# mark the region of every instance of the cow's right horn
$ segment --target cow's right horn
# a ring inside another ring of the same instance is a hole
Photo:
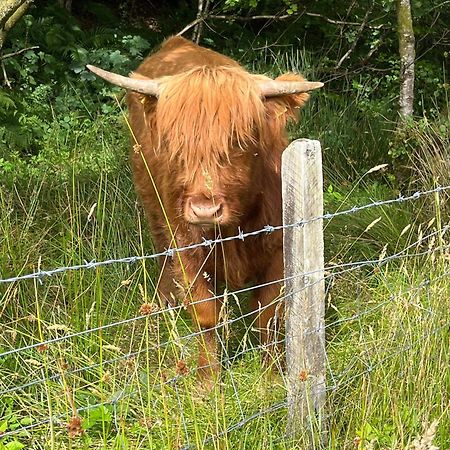
[[[270,81],[261,82],[260,84],[261,96],[267,98],[307,92],[323,87],[324,84],[321,82],[297,81],[269,80]]]
[[[104,70],[95,66],[90,65],[86,65],[86,68],[98,76],[111,83],[117,86],[145,94],[154,96],[158,97],[160,93],[160,88],[158,82],[149,78],[139,76],[139,78],[135,78],[127,77]]]

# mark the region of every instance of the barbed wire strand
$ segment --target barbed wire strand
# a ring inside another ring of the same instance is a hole
[[[346,267],[357,269],[368,265],[372,265],[376,264],[381,265],[393,260],[405,257],[413,257],[422,256],[430,253],[430,250],[410,255],[403,255],[406,251],[439,234],[443,235],[450,229],[450,225],[445,225],[442,229],[433,232],[425,236],[404,248],[399,252],[381,259],[367,260],[338,264],[307,272],[276,280],[271,281],[255,286],[251,286],[228,293],[212,296],[205,299],[198,300],[190,303],[191,306],[201,303],[210,301],[222,298],[226,295],[236,295],[240,294],[286,281],[303,276],[305,277],[319,273]],[[187,308],[183,305],[176,305],[165,309],[156,311],[146,315],[141,315],[115,322],[84,330],[64,336],[57,337],[0,353],[0,358],[17,353],[39,347],[48,345],[81,336],[87,334],[126,324],[149,317],[153,317],[166,312]],[[441,250],[449,249],[450,245],[439,248]]]
[[[373,202],[362,206],[355,206],[349,209],[332,213],[328,213],[308,219],[302,219],[296,222],[289,224],[275,226],[271,225],[267,225],[261,229],[248,232],[239,231],[237,235],[222,238],[212,239],[205,239],[201,242],[183,247],[170,248],[158,253],[99,261],[87,261],[83,264],[69,266],[65,266],[49,270],[40,270],[24,275],[7,278],[0,278],[0,284],[11,283],[24,280],[35,279],[41,280],[59,273],[84,269],[92,269],[108,265],[123,263],[132,264],[139,261],[164,257],[173,257],[175,253],[180,253],[189,250],[197,249],[203,247],[210,247],[216,244],[236,240],[244,240],[248,237],[252,237],[262,234],[269,234],[273,232],[285,229],[300,227],[321,220],[329,220],[335,217],[356,213],[369,208],[390,205],[418,199],[429,194],[438,193],[445,191],[450,190],[450,185],[448,186],[439,186],[433,189],[426,191],[419,191],[409,196],[400,196],[394,199]]]

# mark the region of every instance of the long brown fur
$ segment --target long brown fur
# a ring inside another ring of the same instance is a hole
[[[200,160],[210,170],[221,167],[224,161],[228,161],[230,148],[234,143],[238,144],[255,141],[254,128],[261,128],[264,118],[264,106],[259,94],[257,86],[244,70],[238,67],[212,67],[202,66],[171,77],[162,86],[162,94],[157,103],[156,110],[156,124],[158,136],[165,136],[164,150],[171,160],[181,158],[187,171],[193,174]]]
[[[162,93],[158,99],[134,92],[127,94],[131,127],[139,145],[134,147],[132,161],[135,186],[146,211],[157,250],[200,242],[202,238],[235,235],[239,227],[247,231],[281,223],[281,182],[280,175],[281,155],[288,142],[285,129],[288,120],[296,120],[299,108],[308,100],[308,94],[289,95],[265,100],[261,98],[257,82],[268,78],[250,74],[231,59],[179,37],[167,39],[158,52],[146,59],[138,68],[135,76],[159,79]],[[211,249],[203,248],[181,253],[179,258],[160,262],[164,268],[159,289],[162,298],[170,302],[175,298],[188,304],[209,297],[223,284],[232,289],[243,287],[247,283],[262,283],[283,278],[282,235],[274,233],[240,241],[230,241]],[[223,198],[230,212],[227,222],[214,229],[191,225],[184,217],[185,200],[193,195],[208,199]],[[218,324],[221,303],[219,299],[188,306],[195,323],[204,331]],[[200,346],[199,366],[210,366],[202,372],[207,375],[218,368],[214,331],[205,331]],[[277,283],[255,291],[252,302],[252,308],[267,306],[279,296],[281,284]],[[271,305],[257,315],[257,324],[265,341],[273,337],[275,305]],[[303,81],[301,75],[287,74],[279,78],[284,80]]]

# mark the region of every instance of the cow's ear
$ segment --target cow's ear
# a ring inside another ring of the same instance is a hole
[[[287,145],[286,126],[288,121],[297,121],[299,118],[299,111],[309,99],[309,93],[302,93],[298,94],[291,94],[280,96],[268,97],[264,99],[266,118],[265,125],[262,130],[262,140],[267,144],[267,148],[276,148],[283,144],[283,146]],[[277,78],[277,80],[286,81],[305,81],[302,76],[294,74],[286,74]],[[279,161],[274,159],[274,163],[277,167]]]
[[[154,96],[152,96],[133,91],[128,91],[126,98],[127,98],[128,108],[138,111],[142,111],[147,114],[153,112],[156,106],[157,100]]]

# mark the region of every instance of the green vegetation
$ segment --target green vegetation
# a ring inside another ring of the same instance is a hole
[[[302,449],[302,437],[293,441],[284,436],[286,385],[282,375],[263,366],[251,316],[221,328],[223,373],[221,381],[210,394],[201,389],[195,377],[196,341],[183,338],[194,330],[185,310],[162,312],[154,291],[158,273],[154,260],[63,273],[39,280],[0,284],[0,353],[42,341],[78,335],[0,358],[0,449],[170,449],[189,444],[206,449]],[[121,111],[121,94],[84,71],[86,61],[124,73],[164,35],[176,31],[161,18],[161,34],[144,32],[122,10],[87,1],[88,12],[78,19],[43,1],[43,9],[32,9],[8,35],[4,54],[38,43],[40,47],[3,61],[12,88],[0,88],[0,278],[6,278],[39,270],[154,252],[145,219],[135,195],[127,160],[129,137]],[[416,449],[450,448],[450,365],[449,300],[450,296],[448,239],[449,192],[409,202],[371,209],[325,222],[326,265],[373,259],[381,262],[327,277],[327,436],[323,449]],[[388,33],[392,13],[389,2],[374,2],[387,15],[365,34],[349,59],[352,66],[374,45],[381,45],[375,61],[354,73],[335,71],[338,76],[323,93],[313,94],[299,125],[290,127],[291,136],[320,139],[324,153],[325,210],[336,211],[450,183],[448,86],[437,46],[417,62],[417,117],[398,129],[396,123],[395,39]],[[309,79],[324,79],[338,61],[333,24],[309,16],[305,26],[316,30],[316,37],[294,44],[292,24],[280,42],[280,25],[272,23],[260,32],[250,25],[224,22],[219,25],[222,36],[239,36],[239,45],[205,29],[204,43],[237,57],[252,70],[278,74],[287,70],[303,71]],[[433,11],[425,3],[415,8],[419,46],[436,36],[446,14],[437,15],[434,30],[425,30]],[[227,318],[235,319],[246,312],[246,298],[228,295]],[[179,25],[190,21],[188,8],[180,6],[175,15]],[[226,1],[228,10],[242,14],[248,3]],[[83,334],[85,330],[136,317],[140,319]],[[409,247],[406,256],[383,264],[382,260]],[[270,9],[274,2],[248,2],[249,6]],[[287,43],[291,46],[272,49],[266,42]],[[362,21],[363,11],[357,10],[352,19]],[[86,25],[87,18],[101,25],[93,28]],[[374,77],[373,68],[389,69]],[[344,42],[353,42],[350,28]],[[325,1],[320,14],[329,14]]]
[[[18,434],[15,439],[31,448],[170,448],[185,442],[201,443],[204,438],[219,433],[249,416],[284,401],[286,388],[281,377],[261,368],[259,350],[251,350],[257,340],[245,334],[251,323],[233,323],[224,333],[229,340],[222,359],[231,359],[219,389],[208,395],[200,391],[195,378],[195,341],[182,338],[192,330],[186,313],[164,313],[1,358],[2,391],[39,379],[51,380],[0,396],[2,427],[7,432],[57,415],[57,421]],[[448,259],[438,251],[421,257],[414,254],[437,249],[440,240],[429,238],[411,249],[410,257],[375,268],[367,267],[334,277],[327,302],[329,376],[330,448],[340,449],[361,438],[363,448],[406,448],[426,425],[439,418],[435,441],[442,449],[450,445],[448,405],[449,378],[445,368],[449,366],[448,281]],[[61,183],[45,178],[38,184],[2,190],[2,270],[4,276],[29,272],[38,269],[152,252],[140,209],[136,208],[129,175],[121,170],[91,180],[74,179]],[[70,334],[140,315],[140,305],[153,302],[154,284],[157,276],[154,264],[135,263],[67,273],[44,279],[42,283],[29,281],[1,287],[2,323],[2,351]],[[419,210],[412,205],[370,210],[371,214],[341,218],[340,224],[333,221],[325,228],[329,260],[338,264],[377,254],[377,248],[388,244],[388,256],[437,229],[437,214],[428,214],[435,201],[429,197],[422,206],[431,222],[418,221],[413,212]],[[240,430],[223,434],[219,442],[226,448],[293,448],[283,440],[285,410],[280,409],[253,420]],[[328,192],[327,201],[334,206],[368,202],[369,196],[361,189],[344,202],[345,191]],[[81,413],[83,434],[66,429],[73,415],[73,407],[103,404]],[[233,297],[229,299],[232,318],[239,312]],[[373,197],[389,196],[386,189],[373,189]],[[177,384],[159,385],[178,374],[181,378]],[[192,373],[185,375],[178,362],[184,360]],[[368,232],[363,231],[376,217],[382,217]],[[1,441],[5,446],[14,440],[6,437]]]

